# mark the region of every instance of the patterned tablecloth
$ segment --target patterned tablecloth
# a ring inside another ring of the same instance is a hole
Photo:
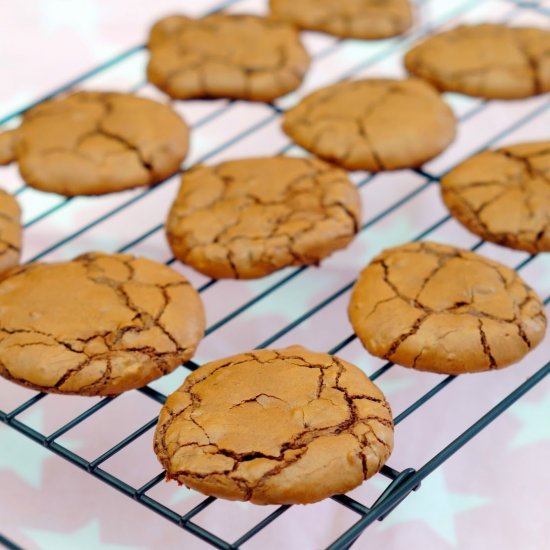
[[[550,547],[550,378],[546,378],[435,472],[386,519],[371,526],[358,540],[357,548],[411,549],[538,550]],[[449,218],[438,194],[437,181],[412,170],[370,176],[360,172],[351,174],[363,197],[365,228],[347,250],[335,254],[318,269],[309,268],[280,285],[294,270],[285,270],[254,282],[226,281],[203,287],[209,326],[219,324],[203,341],[196,356],[197,363],[258,346],[277,333],[274,345],[300,344],[326,351],[352,334],[345,311],[350,291],[338,293],[380,249],[421,236],[470,248],[479,240]],[[17,124],[17,111],[73,80],[76,89],[134,90],[142,96],[167,99],[144,79],[147,52],[142,47],[149,25],[158,17],[175,12],[198,15],[218,6],[221,0],[159,0],[139,3],[129,0],[52,0],[7,2],[2,2],[0,117],[7,128]],[[191,549],[207,547],[206,543],[57,456],[5,424],[0,424],[0,534],[25,549]],[[171,258],[161,226],[178,184],[176,177],[151,190],[138,189],[103,197],[66,199],[23,187],[15,165],[0,169],[0,186],[19,195],[26,226],[23,259],[62,260],[91,249],[124,250],[168,262]],[[419,20],[412,35],[374,42],[335,39],[327,35],[306,32],[303,37],[314,61],[303,87],[275,103],[283,111],[309,91],[348,76],[403,75],[402,54],[421,33],[463,21],[493,20],[550,27],[550,1],[516,3],[505,0],[426,0],[418,6]],[[397,426],[395,451],[388,464],[395,469],[418,468],[549,360],[550,335],[521,363],[507,370],[457,378]],[[278,110],[259,103],[216,101],[175,102],[174,106],[193,127],[191,152],[185,164],[280,153],[303,154],[281,131]],[[481,100],[453,94],[445,94],[461,122],[456,142],[423,169],[435,178],[472,153],[489,145],[549,138],[550,118],[548,96],[509,102]],[[353,511],[330,499],[314,505],[292,507],[247,542],[243,548],[274,549],[322,549],[359,519]],[[56,439],[56,443],[91,461],[158,415],[159,404],[136,390],[114,400]],[[215,501],[192,520],[226,541],[234,541],[276,508]],[[102,464],[102,469],[133,487],[140,487],[161,471],[152,452],[152,427]],[[100,400],[49,395],[21,413],[17,420],[48,436]],[[397,415],[442,380],[441,376],[394,367],[377,380]],[[147,492],[147,496],[182,515],[205,499],[196,493],[161,481]],[[550,294],[550,253],[527,262],[520,273],[546,300]],[[0,379],[0,411],[8,413],[35,394]],[[339,354],[371,374],[382,365],[353,340]],[[349,494],[360,503],[369,506],[389,483],[380,474]],[[528,255],[484,243],[477,252],[516,267]],[[182,368],[151,386],[166,395],[179,385],[188,371]],[[264,0],[232,0],[229,11],[263,13],[267,8]],[[209,280],[176,262],[175,266],[199,288]],[[239,316],[232,315],[242,304],[249,304]],[[83,79],[77,77],[99,66]]]

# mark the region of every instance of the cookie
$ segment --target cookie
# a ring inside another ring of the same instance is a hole
[[[379,79],[357,81],[339,83],[312,93],[284,115],[283,129],[296,143],[320,157],[351,170],[362,170],[377,171],[416,167],[436,156],[451,143],[455,135],[455,119],[451,110],[431,86],[418,79],[399,80]]]
[[[173,370],[192,356],[203,334],[205,322],[202,304],[198,295],[185,278],[167,266],[147,259],[119,254],[88,253],[68,262],[48,264],[28,264],[12,272],[0,284],[0,375],[29,388],[47,392],[86,395],[115,395],[127,390],[140,387]]]
[[[16,199],[4,191],[0,190],[0,277],[2,277],[5,273],[19,264],[22,240],[22,233],[20,217],[21,211]]]
[[[271,11],[273,15],[294,24],[300,28],[324,32],[345,38],[370,39],[380,39],[402,34],[412,25],[413,17],[412,10],[409,0],[386,0],[382,2],[378,0],[341,0],[337,3],[333,0],[270,0]]]
[[[430,242],[404,244],[382,252],[363,270],[353,290],[348,311],[351,322],[357,335],[368,351],[374,355],[407,367],[439,373],[457,374],[503,368],[521,359],[542,340],[547,326],[542,301],[521,279],[516,272],[503,265],[466,250]]]
[[[359,368],[334,356],[309,351],[299,345],[283,349],[254,351],[208,363],[190,375],[182,386],[169,397],[161,412],[155,436],[155,451],[169,478],[205,494],[232,500],[250,501],[256,504],[302,504],[315,502],[335,494],[349,491],[379,471],[390,454],[393,444],[393,423],[390,408],[382,393]]]
[[[493,151],[485,151],[467,160],[448,173],[441,181],[441,187],[443,199],[453,216],[474,233],[489,241],[509,247],[534,253],[550,251],[550,140],[509,146]]]
[[[247,159],[225,162],[217,166],[199,166],[183,174],[181,187],[169,215],[166,229],[169,243],[176,258],[208,276],[216,278],[252,278],[261,277],[287,266],[316,264],[336,250],[346,246],[358,231],[360,220],[360,199],[357,189],[348,179],[346,173],[319,160],[285,157]]]
[[[300,40],[298,31],[288,23],[249,15],[236,15],[214,14],[198,20],[176,15],[159,20],[152,28],[148,43],[151,55],[147,70],[148,80],[173,98],[183,99],[198,98],[229,98],[268,102],[297,88],[302,81],[309,64],[309,57]]]
[[[539,28],[519,27],[510,27],[494,24],[483,24],[470,26],[460,26],[450,30],[430,37],[411,49],[405,56],[405,66],[410,73],[425,79],[441,90],[452,91],[485,98],[506,99],[522,98],[550,91],[550,32]]]
[[[127,94],[96,92],[80,92],[64,98],[45,102],[27,112],[19,129],[0,134],[0,164],[17,160],[22,177],[31,187],[68,196],[102,194],[157,183],[177,171],[188,150],[188,129],[184,121],[169,107],[154,101]]]

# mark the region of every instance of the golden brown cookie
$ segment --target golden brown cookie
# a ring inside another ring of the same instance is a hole
[[[21,211],[16,199],[4,191],[0,190],[0,278],[9,270],[19,264],[21,249],[22,238],[21,221],[20,222]]]
[[[327,354],[311,352],[299,345],[283,349],[254,351],[208,363],[190,375],[180,389],[170,396],[162,410],[155,435],[155,452],[170,478],[202,493],[232,500],[250,501],[257,504],[287,504],[315,502],[335,494],[349,491],[379,471],[393,448],[393,422],[390,408],[382,393],[357,366]]]
[[[516,272],[503,265],[466,250],[430,242],[407,244],[386,250],[374,259],[362,272],[353,290],[348,312],[356,334],[370,353],[407,367],[439,373],[457,374],[498,369],[518,361],[542,340],[546,327],[546,318],[541,300],[520,278]]]
[[[487,98],[506,99],[522,98],[550,91],[550,32],[539,28],[515,27],[493,24],[483,24],[470,26],[460,26],[445,32],[431,36],[409,51],[405,57],[405,66],[410,73],[425,79],[441,90],[460,92],[465,94]]]
[[[96,92],[80,92],[64,98],[45,102],[27,112],[20,127],[16,130],[0,134],[0,164],[17,160],[22,177],[32,187],[69,196],[102,194],[157,183],[177,171],[188,150],[188,129],[184,121],[169,107],[154,101],[127,94]]]
[[[509,146],[493,151],[485,151],[467,160],[455,168],[441,180],[441,186],[443,198],[453,216],[473,232],[485,239],[506,246],[534,253],[550,251],[550,140]]]
[[[148,43],[151,56],[147,69],[148,80],[172,97],[180,99],[222,97],[268,102],[293,90],[299,86],[309,65],[309,56],[300,41],[298,30],[285,22],[248,15],[214,14],[198,20],[176,15],[159,20],[152,28]]]
[[[336,250],[344,247],[351,241],[358,230],[360,219],[360,199],[357,189],[348,179],[346,173],[319,160],[285,157],[246,159],[226,162],[214,167],[200,166],[184,173],[181,188],[169,214],[166,230],[169,242],[175,257],[206,275],[216,278],[251,278],[260,277],[287,266],[316,264]]]
[[[184,277],[165,265],[143,258],[119,254],[89,253],[68,262],[49,264],[29,264],[11,272],[0,284],[0,374],[6,378],[27,387],[47,392],[86,395],[114,395],[143,385],[173,370],[192,356],[204,330],[204,312],[199,296]]]
[[[418,79],[398,80],[371,79],[336,84],[312,93],[284,115],[283,129],[296,143],[320,157],[352,170],[382,171],[419,166],[440,153],[451,143],[455,135],[455,119],[453,113],[431,86]]]
[[[300,28],[325,32],[341,37],[364,39],[377,39],[390,37],[403,33],[412,25],[413,17],[411,5],[409,0],[299,0],[270,0],[270,6],[273,15],[296,25]]]

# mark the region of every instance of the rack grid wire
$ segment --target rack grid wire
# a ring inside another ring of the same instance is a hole
[[[215,547],[223,549],[239,548],[292,507],[280,505],[231,543],[193,520],[217,500],[212,497],[205,498],[183,515],[147,494],[165,478],[162,471],[140,486],[133,486],[101,466],[154,428],[157,418],[153,418],[90,461],[62,445],[62,437],[119,398],[102,398],[48,435],[25,423],[24,415],[44,399],[46,394],[36,393],[6,411],[0,396],[0,420],[9,426],[129,497]],[[368,46],[363,59],[354,57],[363,51],[356,41],[326,37],[322,42],[313,33],[308,43],[313,52],[312,71],[326,72],[330,66],[330,79],[321,84],[369,75],[371,71],[391,71],[405,49],[421,35],[466,20],[478,20],[489,17],[500,21],[516,23],[537,18],[550,22],[550,10],[544,3],[495,0],[483,3],[465,0],[453,0],[445,10],[433,0],[425,0],[417,5],[423,21],[413,34],[382,42],[382,46]],[[329,546],[332,550],[349,548],[370,524],[385,517],[413,491],[418,490],[426,477],[550,373],[550,361],[537,368],[534,372],[418,469],[411,467],[397,470],[386,464],[381,472],[390,482],[370,507],[347,495],[334,496],[331,500],[357,514],[356,521]],[[74,249],[85,248],[90,241],[88,235],[96,229],[100,232],[127,212],[147,201],[167,185],[177,185],[175,176],[154,187],[120,194],[119,199],[52,198],[37,202],[33,191],[18,181],[11,190],[22,201],[28,200],[40,205],[24,223],[25,230],[41,232],[44,224],[61,216],[73,206],[77,215],[93,200],[102,200],[102,207],[73,232],[59,231],[60,238],[49,241],[39,240],[27,261],[48,260],[71,256]],[[202,107],[191,115],[192,132],[214,123],[227,128],[231,113],[245,108],[252,109],[254,122],[233,135],[225,136],[212,146],[205,145],[192,152],[185,166],[228,158],[245,142],[256,143],[258,134],[277,126],[284,111],[299,99],[297,94],[266,106],[246,106],[237,101],[199,102]],[[385,222],[394,223],[406,208],[432,206],[434,189],[441,176],[457,162],[456,158],[431,161],[423,169],[409,170],[406,189],[396,199],[393,193],[380,210],[363,221],[360,232],[362,237]],[[44,100],[73,90],[91,88],[104,81],[110,86],[108,76],[137,59],[137,77],[126,89],[154,97],[156,92],[143,80],[144,45],[137,45],[81,75],[22,109],[12,113],[0,120],[0,124],[15,124],[22,113]],[[301,279],[312,267],[285,270],[260,286],[251,284],[250,298],[232,306],[206,329],[207,339],[252,311],[260,304]],[[523,103],[522,109],[515,108],[486,135],[481,135],[470,151],[461,153],[461,158],[510,138],[548,112],[548,99],[537,98]],[[348,294],[355,281],[351,279],[344,284],[333,284],[334,290],[318,297],[311,306],[297,312],[293,318],[253,347],[265,348],[288,337]],[[461,129],[484,116],[496,102],[454,96],[449,98],[457,113]],[[141,247],[154,246],[163,228],[161,212],[151,227],[128,238],[124,234],[112,251],[138,253]],[[441,214],[415,233],[407,228],[399,234],[396,243],[408,240],[418,241],[442,233],[454,222],[443,210]],[[394,417],[397,426],[454,381],[455,376],[446,376]],[[193,281],[204,298],[215,287],[219,287],[218,296],[227,296],[232,290],[231,283],[207,279],[195,275]],[[361,192],[376,184],[385,185],[383,174],[356,173],[353,178]],[[164,403],[168,391],[154,383],[136,391],[160,405]],[[245,11],[263,6],[261,1],[227,0],[214,8]],[[539,262],[538,256],[513,255],[513,266],[518,272]],[[277,134],[276,139],[266,141],[285,144],[269,154],[303,154],[299,149]],[[330,353],[341,353],[356,341],[356,335],[349,334],[326,350]],[[459,238],[472,242],[470,250],[490,250],[490,245],[463,232]],[[385,363],[369,374],[372,381],[381,378],[393,368],[393,363]],[[0,545],[15,549],[17,545],[0,534]],[[190,372],[200,365],[190,360],[180,371]],[[165,263],[181,268],[168,256]],[[545,307],[550,303],[550,295],[544,295]],[[245,146],[238,156],[244,156],[250,146]],[[338,56],[349,49],[354,55]],[[503,113],[507,107],[499,104],[497,108]],[[332,57],[338,62],[326,64]],[[502,249],[497,249],[494,255],[502,254]],[[340,70],[342,59],[345,70]]]

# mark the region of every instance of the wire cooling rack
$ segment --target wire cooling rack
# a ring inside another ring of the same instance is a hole
[[[466,246],[501,260],[535,280],[547,306],[550,301],[550,282],[539,275],[542,258],[502,249],[474,238],[453,221],[437,200],[437,181],[453,165],[476,151],[507,141],[542,138],[548,125],[548,100],[543,97],[508,103],[487,101],[450,94],[446,96],[457,114],[460,130],[456,142],[449,150],[420,169],[387,174],[352,173],[366,207],[361,231],[350,252],[341,252],[325,262],[319,271],[309,267],[284,270],[256,283],[207,280],[174,262],[162,238],[163,220],[179,179],[175,176],[150,189],[140,189],[100,198],[66,198],[41,194],[25,186],[15,174],[7,184],[25,207],[26,261],[49,261],[71,257],[90,248],[149,255],[183,271],[195,285],[207,303],[218,307],[196,358],[171,375],[139,390],[139,394],[159,404],[178,386],[184,376],[204,361],[227,354],[234,334],[250,329],[251,322],[262,327],[251,331],[251,338],[261,335],[263,339],[249,343],[254,348],[321,341],[325,350],[345,356],[358,342],[346,323],[329,323],[336,305],[344,309],[357,272],[380,248],[405,241],[429,238]],[[185,166],[261,154],[304,154],[279,131],[281,114],[310,90],[343,79],[384,74],[399,76],[401,55],[421,35],[465,21],[491,20],[516,24],[550,24],[550,8],[543,2],[453,0],[443,2],[419,1],[420,25],[408,36],[375,42],[343,40],[307,32],[303,37],[312,55],[312,67],[304,86],[297,92],[266,106],[226,100],[172,103],[191,123],[194,144]],[[229,542],[195,519],[217,500],[206,497],[183,514],[155,498],[154,490],[163,479],[162,471],[138,486],[113,473],[106,465],[142,437],[151,437],[157,418],[152,418],[92,459],[75,453],[63,444],[63,437],[102,411],[108,415],[118,397],[100,399],[47,435],[28,422],[25,415],[50,395],[25,391],[22,401],[14,404],[0,395],[0,420],[93,476],[215,547],[225,549],[239,548],[292,508],[284,505],[273,509],[236,539]],[[380,474],[388,479],[387,487],[368,506],[348,495],[333,496],[331,501],[356,513],[356,521],[329,546],[331,550],[349,548],[369,525],[390,513],[411,491],[419,489],[423,479],[550,373],[547,349],[537,354],[538,365],[529,365],[530,377],[518,376],[512,390],[421,466],[395,469],[386,464]],[[26,106],[71,90],[102,88],[132,91],[151,97],[163,97],[144,81],[145,46],[137,45]],[[403,409],[395,417],[396,427],[456,379],[447,375]],[[266,5],[260,0],[229,0],[215,8],[233,11],[261,11]],[[367,367],[371,379],[381,382],[394,365],[371,359]],[[26,108],[3,118],[0,123],[10,128]],[[308,298],[297,308],[289,307],[289,300],[305,292]],[[282,307],[288,315],[273,325],[267,313],[279,312]],[[0,543],[10,548],[19,547],[0,534]],[[244,297],[235,292],[235,283],[247,289]]]

